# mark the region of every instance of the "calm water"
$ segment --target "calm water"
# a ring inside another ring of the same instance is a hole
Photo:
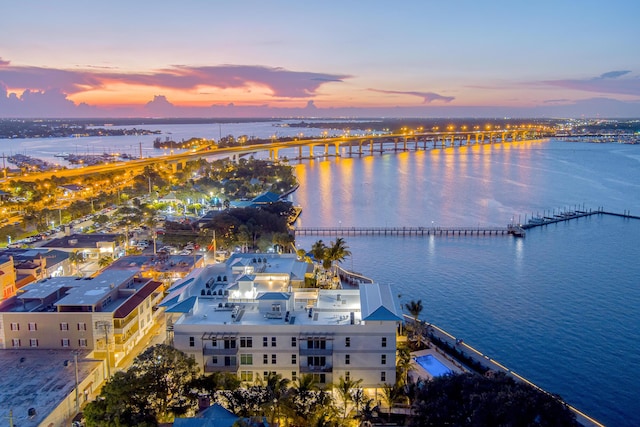
[[[524,240],[507,237],[346,237],[353,255],[344,265],[382,282],[393,284],[402,303],[421,298],[425,308],[421,317],[438,325],[551,392],[559,394],[571,404],[609,426],[640,426],[640,413],[634,410],[640,391],[640,349],[638,327],[640,323],[640,220],[596,216],[530,230]],[[302,187],[292,196],[304,209],[300,225],[341,226],[501,226],[555,210],[603,207],[608,210],[640,215],[640,146],[545,141],[381,155],[371,157],[305,161],[294,165]],[[7,154],[19,152],[50,159],[58,152],[85,152],[122,151],[137,154],[142,141],[145,155],[159,155],[162,151],[149,148],[155,136],[65,139],[0,140],[0,149]],[[150,126],[175,140],[197,137],[217,138],[229,134],[261,137],[278,136],[310,135],[314,130],[280,127],[267,123]],[[298,245],[308,249],[317,238],[298,239]]]
[[[530,230],[524,240],[507,237],[345,237],[353,255],[344,265],[395,287],[402,303],[421,298],[425,309],[420,317],[438,325],[546,389],[560,395],[572,405],[610,426],[640,426],[640,414],[633,410],[640,392],[640,346],[637,328],[640,323],[640,220],[596,216]],[[395,154],[373,157],[305,162],[295,167],[302,186],[294,195],[295,202],[304,207],[300,225],[337,226],[375,225],[404,226],[505,225],[513,219],[581,206],[640,214],[640,147],[636,146],[543,142]],[[298,239],[298,245],[308,249],[318,237]]]

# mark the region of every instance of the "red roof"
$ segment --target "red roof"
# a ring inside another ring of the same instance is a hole
[[[136,308],[150,295],[161,286],[163,286],[161,282],[154,281],[150,281],[126,301],[116,310],[114,314],[114,318],[124,318],[127,316]]]

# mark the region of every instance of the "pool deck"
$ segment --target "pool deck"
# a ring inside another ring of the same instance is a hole
[[[420,378],[428,380],[433,378],[433,376],[416,362],[415,363],[415,358],[420,356],[431,355],[454,373],[464,373],[468,371],[452,358],[444,354],[434,347],[431,348],[411,353],[412,361],[411,367],[409,371],[408,376],[414,381]]]

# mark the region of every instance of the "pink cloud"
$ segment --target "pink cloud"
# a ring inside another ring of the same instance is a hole
[[[540,83],[558,87],[575,90],[600,93],[629,95],[640,96],[640,78],[637,76],[628,76],[631,72],[627,70],[621,71],[611,71],[600,75],[600,76],[588,79],[574,79],[552,80],[544,81]]]
[[[102,69],[68,70],[37,67],[10,67],[8,61],[1,61],[0,80],[10,88],[22,88],[40,90],[56,88],[68,94],[73,94],[93,89],[103,88],[110,82],[115,82],[172,89],[192,90],[202,86],[207,86],[221,89],[234,88],[247,88],[253,85],[262,85],[270,89],[275,97],[298,98],[313,96],[319,87],[329,82],[342,82],[348,75],[292,71],[281,68],[273,68],[261,66],[229,65],[197,67],[179,66],[152,71],[148,73],[130,73],[106,72]]]

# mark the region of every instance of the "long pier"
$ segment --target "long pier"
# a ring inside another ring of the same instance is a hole
[[[595,210],[579,210],[559,212],[558,214],[549,214],[552,216],[546,216],[546,215],[534,217],[528,220],[526,224],[521,224],[520,227],[524,230],[530,229],[532,228],[570,220],[595,215],[609,215],[631,219],[640,219],[640,216],[631,215],[629,210],[622,213],[608,212],[601,207]]]
[[[505,235],[514,234],[512,227],[418,227],[414,226],[412,227],[297,227],[293,230],[296,236],[364,236],[368,235],[375,236],[475,236]]]
[[[601,208],[594,210],[577,210],[560,212],[551,216],[534,216],[523,224],[510,224],[505,227],[425,227],[417,226],[395,227],[345,227],[341,226],[335,227],[297,227],[293,229],[294,236],[334,236],[338,237],[347,236],[485,236],[512,235],[516,237],[524,237],[527,229],[595,215],[609,215],[631,219],[640,219],[640,216],[632,215],[627,210],[622,213],[609,212]]]

